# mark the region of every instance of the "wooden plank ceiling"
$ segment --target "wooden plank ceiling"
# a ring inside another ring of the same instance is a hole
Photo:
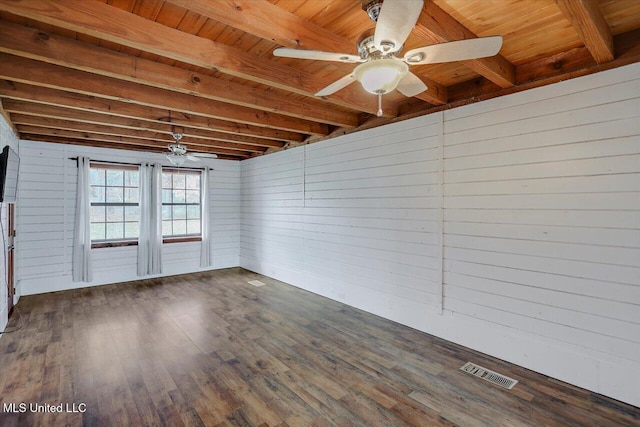
[[[383,96],[384,117],[376,118],[377,99],[355,83],[329,97],[319,98],[312,94],[352,71],[355,65],[273,57],[273,50],[281,46],[356,54],[356,44],[361,34],[375,26],[357,0],[0,0],[0,111],[22,139],[163,152],[171,141],[171,125],[179,127],[190,150],[218,154],[220,158],[239,160],[336,135],[547,84],[640,61],[640,0],[426,0],[420,17],[405,45],[405,50],[431,44],[500,34],[504,41],[499,56],[448,64],[411,66],[430,89],[411,99],[394,92]]]

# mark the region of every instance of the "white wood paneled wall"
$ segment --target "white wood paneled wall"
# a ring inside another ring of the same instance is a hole
[[[162,155],[26,141],[21,141],[21,162],[17,226],[19,230],[17,260],[19,285],[23,294],[40,293],[93,285],[134,280],[139,279],[136,272],[137,250],[136,246],[92,249],[94,281],[90,283],[73,283],[71,279],[72,244],[76,197],[77,168],[76,162],[68,159],[82,154],[98,160],[131,162],[152,161],[166,162]],[[210,268],[224,268],[238,265],[240,220],[239,216],[240,168],[237,162],[211,160],[210,185],[211,236],[214,265]],[[200,270],[200,242],[163,244],[163,275],[181,274]]]
[[[8,297],[7,274],[5,266],[5,256],[0,254],[0,332],[4,331],[8,321]],[[0,116],[0,150],[9,145],[17,154],[19,151],[19,143],[18,139],[13,132],[2,116]],[[2,203],[2,208],[0,211],[0,219],[4,233],[2,242],[6,243],[1,248],[5,255],[8,242],[8,222],[7,217],[8,209],[6,203]],[[14,296],[14,303],[16,303],[20,295],[18,291]]]
[[[281,152],[278,156],[268,156],[241,163],[241,213],[242,217],[240,243],[240,253],[242,257],[253,260],[271,268],[280,270],[286,275],[288,271],[297,272],[305,269],[302,255],[303,245],[303,225],[302,221],[303,211],[303,151],[298,149]]]
[[[430,116],[391,126],[357,133],[329,141],[242,162],[243,220],[241,243],[241,262],[249,268],[294,281],[302,274],[312,291],[360,307],[362,293],[391,302],[395,299],[414,301],[431,310],[439,310],[441,302],[440,270],[441,260],[439,202],[440,198],[439,139],[441,124],[437,116]]]
[[[487,101],[242,162],[242,207],[241,266],[292,284],[617,399],[640,406],[640,64],[633,65]],[[442,243],[440,236],[440,208],[443,212]],[[438,264],[444,252],[442,277]],[[439,198],[441,174],[444,193]],[[440,148],[445,158],[439,162]]]
[[[628,359],[640,362],[640,139],[640,81],[631,68],[611,74],[590,76],[583,79],[580,91],[575,91],[576,83],[506,98],[445,113],[445,309]]]
[[[563,346],[570,351],[566,360],[549,350],[548,358],[530,358],[524,350],[517,361],[531,368],[637,405],[640,401],[640,125],[640,66],[635,65],[445,112],[445,310],[467,318],[470,323],[480,321],[517,330],[524,336],[535,337],[534,343],[549,342],[549,349]],[[488,345],[481,350],[491,352]]]

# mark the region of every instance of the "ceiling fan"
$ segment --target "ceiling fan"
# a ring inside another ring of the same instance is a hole
[[[200,158],[217,158],[218,156],[212,153],[192,153],[188,152],[187,147],[180,142],[183,136],[183,132],[177,132],[173,126],[172,129],[172,137],[174,138],[175,142],[168,145],[169,154],[166,156],[169,161],[176,166],[180,166],[188,160],[193,161],[200,161]]]
[[[364,9],[372,20],[377,23],[374,31],[365,33],[357,44],[358,55],[310,50],[302,50],[287,48],[278,48],[273,51],[274,56],[302,59],[309,59],[350,63],[360,63],[352,72],[317,92],[316,96],[328,96],[342,89],[355,81],[360,82],[366,91],[378,96],[378,116],[382,115],[382,95],[396,89],[405,96],[410,97],[417,95],[428,88],[423,81],[409,70],[409,65],[416,65],[460,61],[497,55],[502,45],[502,36],[494,36],[462,40],[426,46],[410,50],[401,57],[397,56],[415,25],[423,8],[423,0],[366,0],[362,0]]]

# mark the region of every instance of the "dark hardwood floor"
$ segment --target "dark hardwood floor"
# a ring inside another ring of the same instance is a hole
[[[578,388],[241,269],[232,269],[23,297],[18,305],[24,320],[23,329],[0,338],[0,405],[26,403],[27,413],[0,412],[0,426],[58,425],[133,426],[141,425],[274,426],[452,426],[611,426],[640,424],[640,409]],[[505,390],[458,370],[468,360],[520,380],[513,390]],[[29,403],[62,405],[76,413],[29,412]],[[256,288],[246,281],[260,279],[268,285]],[[7,330],[20,325],[14,314]]]

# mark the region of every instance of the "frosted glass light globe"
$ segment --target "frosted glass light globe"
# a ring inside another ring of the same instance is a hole
[[[176,155],[172,153],[166,156],[169,161],[173,164],[177,166],[181,166],[185,162],[186,158],[184,156]]]
[[[359,81],[367,92],[378,95],[387,93],[395,89],[402,78],[407,74],[408,70],[407,64],[400,60],[387,58],[374,60],[360,64],[354,71],[354,78]]]

